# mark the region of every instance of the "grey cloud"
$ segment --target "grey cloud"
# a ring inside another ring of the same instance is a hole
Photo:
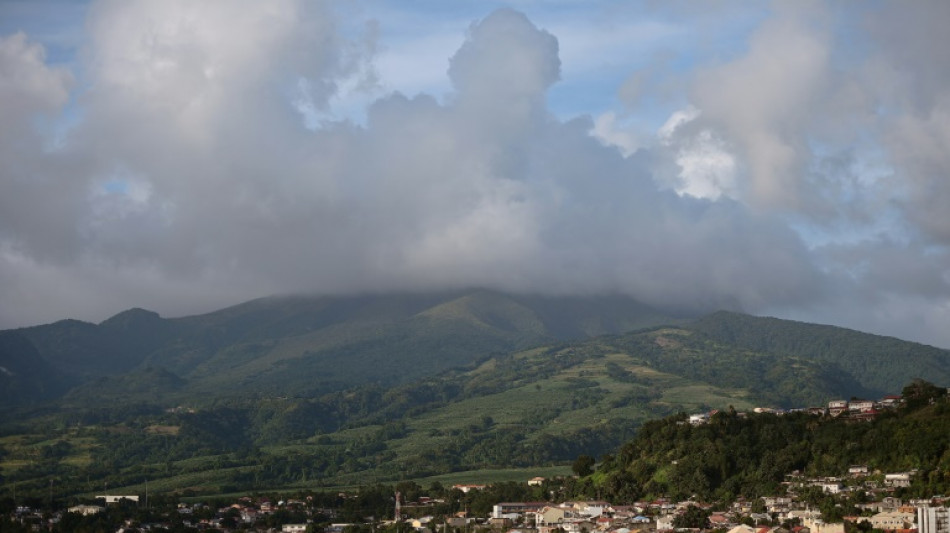
[[[344,82],[371,76],[372,35],[345,39],[325,5],[286,1],[276,11],[253,1],[236,10],[224,3],[99,3],[91,10],[85,68],[89,88],[77,98],[84,115],[60,149],[44,153],[42,136],[29,139],[30,150],[8,154],[14,164],[1,169],[0,323],[12,324],[74,316],[97,319],[135,304],[170,315],[199,311],[265,294],[302,291],[326,293],[482,286],[514,291],[561,293],[626,293],[653,304],[699,311],[724,307],[794,313],[821,307],[842,309],[845,299],[867,297],[875,283],[887,285],[909,310],[946,301],[925,296],[943,278],[945,256],[930,256],[916,286],[901,283],[895,273],[909,265],[884,260],[901,251],[873,244],[810,249],[789,224],[790,213],[825,228],[830,220],[860,221],[886,192],[858,196],[850,214],[826,198],[823,216],[809,202],[840,185],[842,162],[808,174],[807,139],[813,128],[832,137],[829,121],[802,112],[826,95],[852,89],[829,69],[829,35],[809,22],[826,14],[783,10],[753,40],[749,55],[699,76],[694,94],[702,113],[670,146],[651,146],[626,157],[590,137],[591,119],[559,120],[546,107],[546,94],[559,77],[558,40],[519,13],[501,9],[474,23],[459,51],[445,50],[454,93],[442,100],[430,95],[387,94],[368,107],[364,126],[347,121],[325,122],[310,131],[293,103],[303,78],[314,106],[326,105]],[[674,170],[676,152],[705,130],[715,131],[743,162],[748,195],[702,200],[672,192],[663,176]],[[26,115],[64,105],[53,90]],[[29,67],[58,81],[68,91],[68,82],[40,62]],[[877,319],[852,311],[848,324],[877,323]],[[909,257],[928,257],[923,247],[911,248]],[[862,261],[872,261],[878,269],[855,271]],[[787,72],[769,70],[768,61],[779,61]],[[789,41],[801,44],[791,54],[780,47]],[[56,300],[56,309],[38,304]]]

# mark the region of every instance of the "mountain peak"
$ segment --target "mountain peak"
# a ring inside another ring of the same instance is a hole
[[[155,312],[140,308],[132,308],[121,312],[103,321],[99,325],[105,327],[114,327],[127,328],[134,324],[151,323],[161,319],[160,315]]]

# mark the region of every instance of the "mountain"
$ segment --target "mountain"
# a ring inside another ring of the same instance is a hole
[[[84,492],[88,484],[138,490],[145,477],[155,491],[187,490],[207,493],[266,488],[360,484],[369,479],[388,480],[482,468],[505,468],[569,463],[580,454],[600,455],[614,450],[652,419],[683,412],[820,405],[831,399],[893,394],[906,384],[875,366],[884,352],[901,354],[900,364],[910,367],[950,361],[950,352],[847,330],[720,312],[693,320],[672,316],[623,298],[552,298],[479,291],[436,294],[264,298],[204,315],[166,319],[144,310],[130,310],[97,325],[70,321],[1,333],[11,340],[0,364],[39,365],[33,375],[62,371],[83,384],[59,389],[62,398],[43,409],[10,409],[0,426],[0,469],[24,491],[44,491],[51,475],[74,481],[63,491]],[[112,359],[113,367],[95,362],[96,348]],[[45,462],[25,468],[38,453]],[[808,347],[815,337],[822,349]],[[946,386],[935,371],[932,380]]]
[[[715,384],[749,389],[757,398],[784,406],[823,400],[832,389],[840,396],[878,396],[922,375],[939,384],[950,384],[946,350],[836,327],[765,318],[724,311],[697,318],[677,317],[622,296],[561,297],[507,294],[483,289],[434,293],[339,296],[289,296],[262,298],[202,315],[168,319],[143,309],[129,309],[96,325],[71,319],[14,331],[29,341],[5,356],[49,365],[51,379],[30,389],[44,392],[25,396],[34,400],[56,398],[76,387],[65,399],[80,403],[129,393],[128,399],[173,405],[218,397],[313,397],[366,384],[388,387],[409,383],[497,355],[533,347],[655,328],[651,334],[618,339],[620,348],[648,359],[664,371]],[[119,382],[132,372],[149,385],[129,388]],[[167,374],[151,383],[148,370],[160,369]],[[11,398],[11,385],[1,384],[0,397]]]
[[[950,367],[948,363],[950,351],[894,338],[869,334],[844,328],[765,317],[756,317],[738,313],[721,311],[700,318],[689,325],[689,329],[725,344],[741,348],[791,356],[827,363],[854,377],[871,395],[880,395],[916,378],[922,378],[945,386],[950,384]]]
[[[680,321],[673,317],[625,297],[557,297],[504,294],[480,289],[442,293],[312,297],[292,296],[259,299],[203,315],[166,319],[146,310],[132,308],[97,325],[73,320],[16,330],[30,341],[40,356],[58,370],[84,383],[69,399],[93,399],[99,391],[112,397],[113,381],[100,379],[146,368],[161,368],[182,380],[171,388],[143,387],[142,400],[176,402],[190,397],[263,395],[314,396],[364,383],[398,384],[435,374],[487,356],[560,340],[575,339]]]
[[[0,405],[9,406],[31,405],[57,397],[75,383],[45,360],[31,343],[27,337],[15,331],[2,331],[0,335]]]

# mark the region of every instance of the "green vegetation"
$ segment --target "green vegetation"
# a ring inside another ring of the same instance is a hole
[[[704,500],[730,501],[739,495],[748,498],[780,494],[785,490],[782,484],[788,474],[797,471],[808,477],[839,476],[847,472],[850,465],[866,464],[871,472],[897,472],[916,471],[912,488],[901,490],[905,496],[924,497],[946,493],[950,487],[950,408],[945,390],[917,381],[905,388],[905,394],[921,389],[941,392],[932,396],[936,401],[912,404],[896,411],[884,412],[871,422],[853,422],[799,413],[778,416],[770,414],[750,414],[746,416],[724,411],[713,416],[708,424],[693,426],[681,415],[645,423],[633,439],[604,461],[597,473],[586,480],[586,490],[604,495],[612,501],[629,501],[644,497],[666,495],[679,499],[695,496]]]
[[[916,378],[925,378],[932,382],[945,385],[950,384],[950,368],[947,364],[947,350],[903,341],[899,339],[863,333],[838,327],[759,317],[727,312],[717,312],[702,318],[689,325],[690,329],[723,343],[752,350],[787,355],[830,364],[851,376],[863,387],[876,394],[883,394]]]
[[[0,498],[15,486],[19,494],[49,494],[50,481],[58,494],[88,494],[108,487],[141,492],[147,479],[153,491],[212,495],[234,491],[349,486],[446,476],[461,472],[553,467],[568,471],[579,456],[607,456],[635,435],[661,431],[647,421],[684,412],[819,405],[830,399],[878,395],[907,383],[887,379],[858,357],[883,358],[885,349],[900,354],[904,371],[920,361],[947,362],[948,352],[887,338],[880,349],[871,349],[880,338],[846,330],[721,313],[687,324],[624,298],[548,298],[505,295],[486,291],[461,291],[453,294],[346,298],[268,298],[197,317],[165,319],[142,309],[124,312],[98,325],[67,321],[0,334],[0,401],[6,401],[0,415]],[[647,468],[628,491],[640,493],[682,485],[697,492],[738,491],[720,480],[737,465],[727,462],[718,476],[697,478],[669,462]],[[927,404],[941,388],[919,382],[908,398],[914,406]],[[626,479],[603,467],[587,479],[627,487]],[[775,473],[798,455],[787,453],[756,483],[768,487]],[[794,343],[795,335],[812,335],[823,340],[812,355],[809,342]],[[754,332],[759,320],[766,320],[767,343]]]

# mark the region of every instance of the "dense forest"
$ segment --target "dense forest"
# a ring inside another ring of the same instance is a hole
[[[622,446],[616,453],[605,456],[598,470],[581,481],[582,490],[619,503],[662,494],[681,500],[692,496],[706,500],[730,501],[739,496],[750,498],[780,494],[788,488],[782,484],[795,471],[802,476],[840,476],[846,474],[850,465],[865,465],[883,480],[883,473],[915,471],[912,487],[900,490],[907,496],[927,497],[950,492],[950,408],[946,389],[916,379],[903,390],[906,403],[902,408],[883,412],[872,422],[859,422],[799,413],[776,415],[723,411],[712,416],[707,424],[691,425],[684,414],[644,423],[635,438]]]

